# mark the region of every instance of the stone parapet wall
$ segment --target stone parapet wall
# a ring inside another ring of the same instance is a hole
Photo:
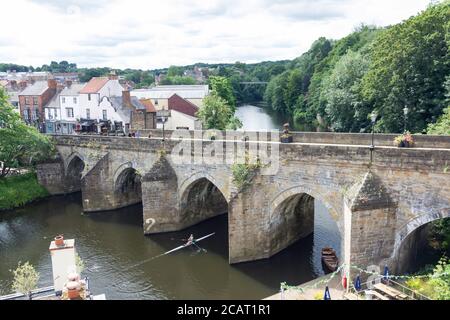
[[[368,146],[372,144],[372,133],[342,133],[320,132],[290,132],[293,136],[293,142],[300,143],[325,144],[338,144],[355,145]],[[413,135],[416,148],[439,148],[450,149],[450,136],[440,135]],[[394,139],[400,134],[374,134],[374,146],[394,146]],[[262,131],[258,132],[250,131],[246,131],[241,134],[251,138],[256,137],[260,141],[272,141],[270,131]],[[159,138],[163,136],[163,133],[161,129],[156,129],[152,130],[138,130],[141,132],[141,136]],[[190,137],[202,136],[202,130],[198,131],[189,131]],[[165,130],[165,137],[168,138],[172,135],[173,130]],[[205,139],[208,139],[209,135],[205,134]],[[225,136],[225,132],[222,132],[222,136]],[[279,141],[277,136],[276,141]]]

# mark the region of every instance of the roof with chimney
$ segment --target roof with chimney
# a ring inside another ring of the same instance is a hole
[[[44,107],[45,108],[60,108],[60,98],[59,100],[60,94],[57,93],[52,97]]]
[[[129,122],[130,120],[130,116],[132,111],[137,110],[146,110],[146,107],[140,102],[138,98],[134,96],[130,97],[130,105],[125,104],[123,100],[123,97],[119,96],[114,96],[110,97],[106,97],[111,104],[112,106],[119,115],[125,122]]]
[[[168,102],[168,106],[169,110],[174,110],[187,115],[194,117],[196,117],[196,113],[198,112],[198,107],[194,104],[184,99],[178,95],[174,94],[169,98]]]
[[[43,94],[49,87],[48,86],[48,82],[46,81],[36,81],[35,83],[26,87],[19,95],[22,96],[39,96]]]
[[[106,84],[109,80],[109,78],[105,77],[94,77],[88,82],[80,92],[81,94],[98,93]]]
[[[147,112],[156,112],[156,109],[150,99],[142,99],[138,100],[145,106]]]
[[[66,86],[62,91],[60,95],[63,96],[75,96],[79,94],[82,89],[86,86],[86,83],[83,83],[79,84],[73,84],[69,86]]]

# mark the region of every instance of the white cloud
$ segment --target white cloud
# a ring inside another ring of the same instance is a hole
[[[71,0],[67,1],[45,0],[15,0],[3,5],[2,26],[0,33],[0,61],[38,66],[51,61],[67,60],[84,67],[107,66],[121,68],[156,68],[200,62],[252,62],[295,58],[308,49],[314,40],[321,36],[340,38],[351,32],[360,23],[387,25],[397,23],[425,9],[430,0],[318,0],[314,1],[300,0],[191,0],[144,1],[136,0]]]

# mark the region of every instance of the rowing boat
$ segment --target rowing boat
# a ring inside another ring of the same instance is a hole
[[[196,239],[194,239],[191,243],[187,243],[173,249],[162,254],[162,255],[166,255],[182,249],[190,246],[195,244],[196,243],[212,236],[216,234],[214,232],[203,237]]]
[[[325,265],[327,269],[333,272],[337,269],[338,265],[338,259],[335,250],[331,248],[327,247],[322,249],[322,261],[324,265]]]

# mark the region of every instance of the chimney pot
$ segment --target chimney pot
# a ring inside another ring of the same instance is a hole
[[[47,80],[48,86],[49,88],[54,89],[56,90],[57,88],[57,83],[55,79],[49,79]]]
[[[122,96],[123,104],[128,107],[132,106],[131,105],[131,99],[130,92],[129,90],[126,90],[122,91]]]

